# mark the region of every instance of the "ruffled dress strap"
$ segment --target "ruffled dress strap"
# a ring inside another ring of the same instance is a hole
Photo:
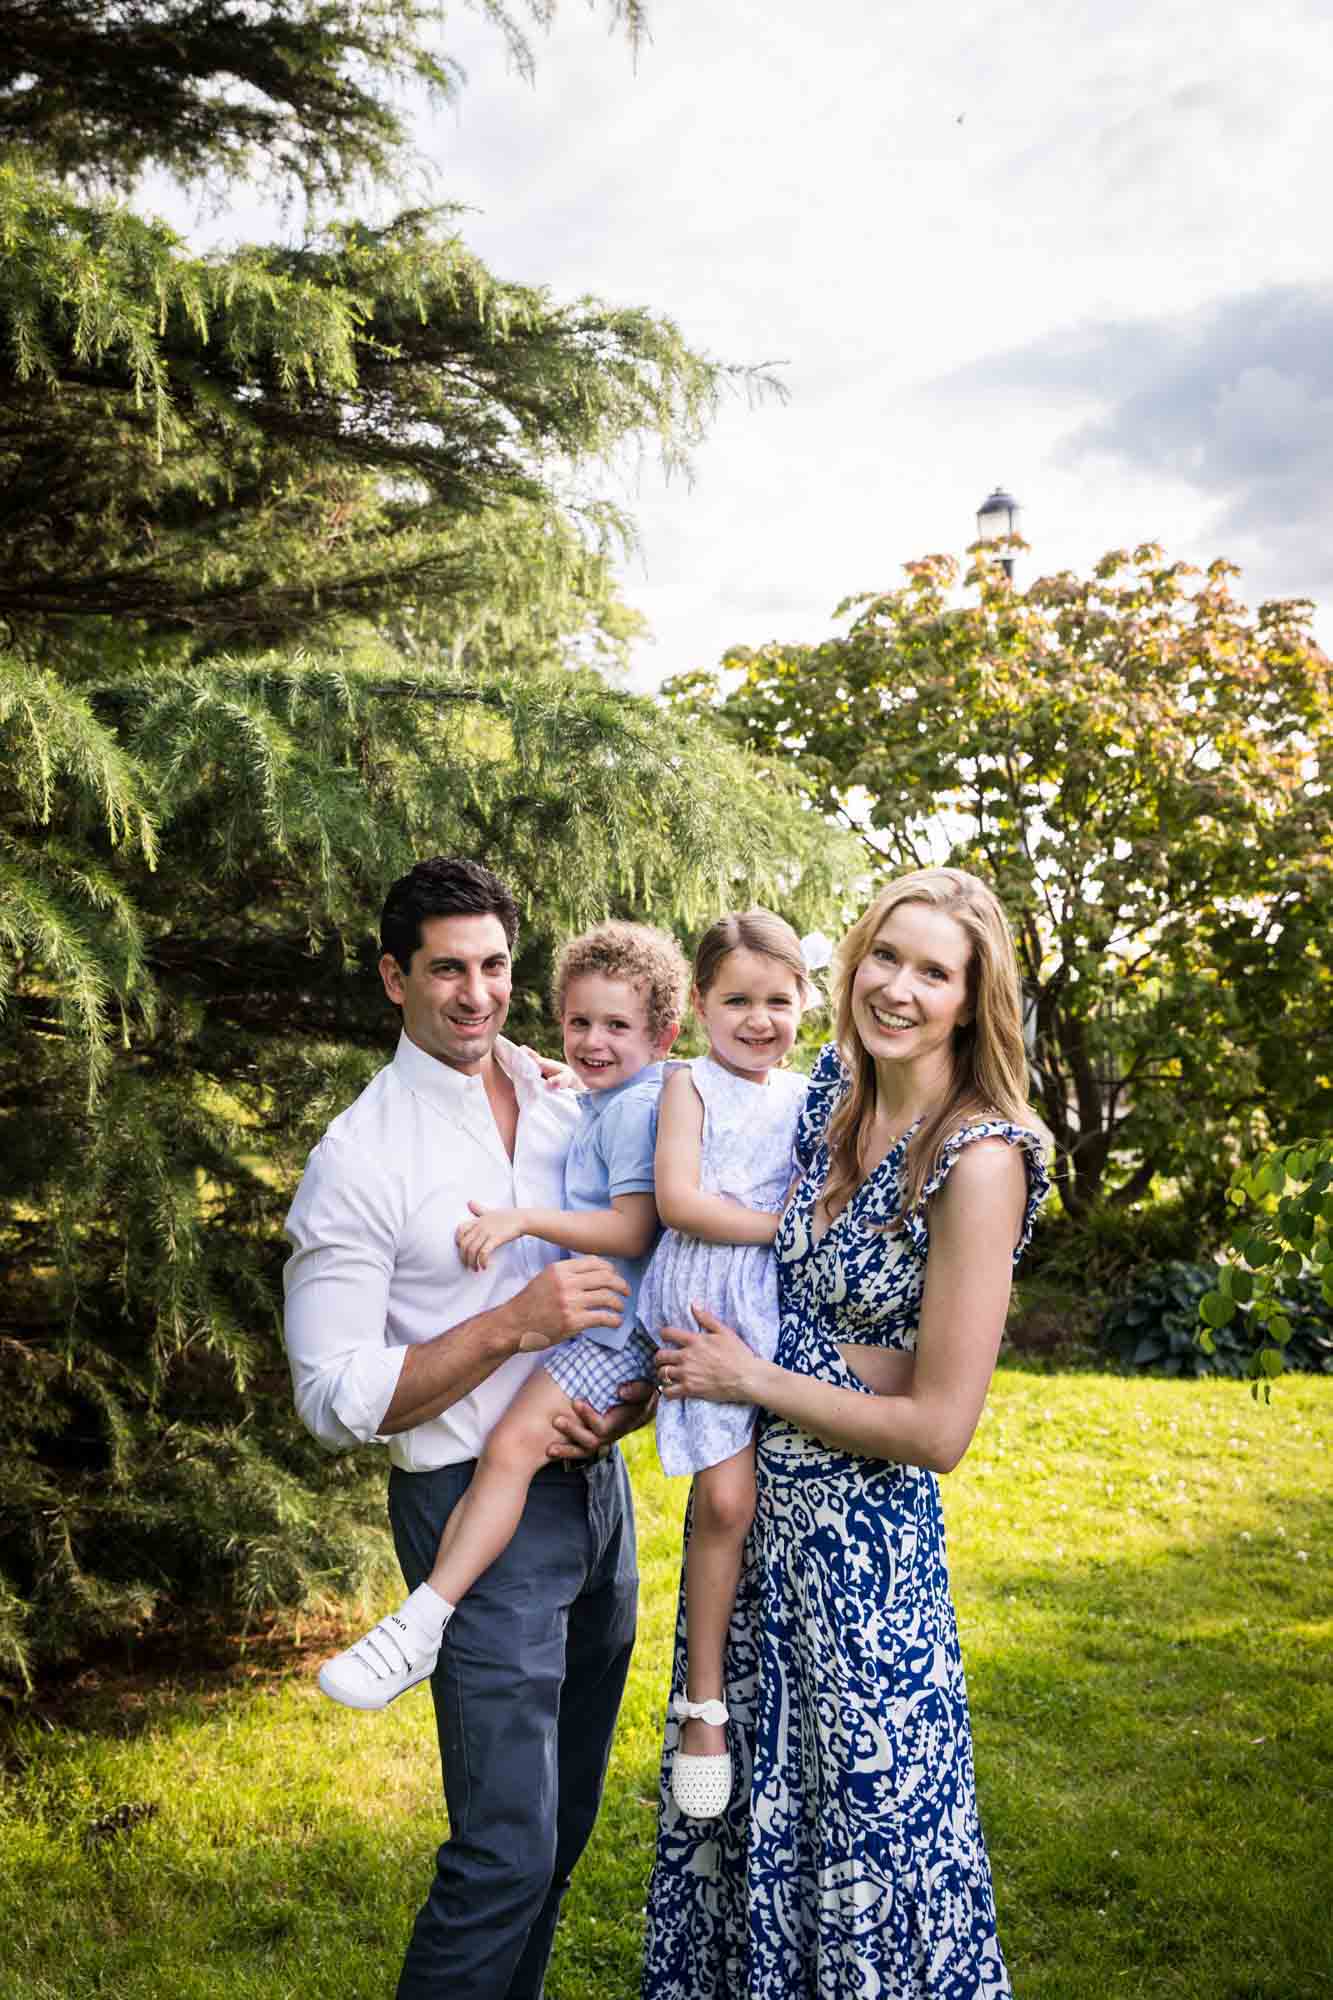
[[[802,1172],[809,1170],[824,1139],[833,1109],[850,1084],[850,1075],[835,1043],[829,1042],[822,1048],[810,1077],[805,1104],[797,1124],[795,1150],[797,1162]]]
[[[984,1139],[1000,1139],[1022,1151],[1027,1179],[1027,1196],[1021,1232],[1012,1257],[1015,1265],[1029,1244],[1038,1211],[1052,1186],[1044,1158],[1045,1142],[1037,1132],[999,1118],[976,1120],[950,1134],[916,1205],[902,1217],[902,1227],[923,1257],[928,1249],[927,1203],[944,1185],[956,1161],[967,1146]]]
[[[695,1089],[707,1112],[716,1114],[730,1102],[736,1089],[736,1080],[707,1055],[691,1058],[683,1067],[688,1069]],[[741,1085],[741,1089],[750,1089],[754,1086]]]

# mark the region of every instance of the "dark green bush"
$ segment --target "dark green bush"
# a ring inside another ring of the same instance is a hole
[[[1199,1300],[1218,1286],[1219,1265],[1213,1261],[1203,1264],[1172,1260],[1145,1269],[1130,1289],[1107,1309],[1100,1326],[1099,1345],[1125,1369],[1170,1376],[1198,1377],[1212,1374],[1243,1378],[1253,1373],[1254,1356],[1265,1345],[1262,1330],[1249,1324],[1248,1308],[1238,1302],[1236,1314],[1226,1326],[1212,1329],[1214,1350],[1210,1355],[1199,1343]],[[1305,1372],[1333,1373],[1333,1309],[1324,1302],[1319,1286],[1306,1276],[1285,1280],[1281,1299],[1292,1330],[1283,1350],[1286,1368]]]
[[[1086,1294],[1116,1295],[1127,1290],[1147,1267],[1174,1262],[1195,1264],[1223,1246],[1232,1219],[1225,1200],[1225,1182],[1219,1179],[1190,1190],[1124,1207],[1106,1202],[1075,1218],[1051,1203],[1043,1214],[1023,1269],[1026,1276],[1038,1276],[1055,1285],[1068,1285]]]

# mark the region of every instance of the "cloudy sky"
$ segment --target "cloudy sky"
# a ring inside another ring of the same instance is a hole
[[[635,663],[639,684],[716,661],[726,645],[823,636],[841,597],[893,585],[912,556],[966,547],[980,500],[998,482],[1020,497],[1032,552],[1019,573],[1086,567],[1107,549],[1153,538],[1194,562],[1225,553],[1244,566],[1243,596],[1304,595],[1319,601],[1319,636],[1333,647],[1333,118],[1333,41],[1326,0],[1273,0],[1261,10],[1222,0],[995,0],[990,6],[897,0],[657,0],[637,62],[600,13],[566,0],[529,83],[507,68],[502,40],[471,14],[455,14],[445,41],[469,73],[458,102],[417,125],[439,197],[466,202],[465,235],[500,275],[669,313],[694,345],[731,361],[780,363],[788,402],[725,408],[697,456],[692,487],[645,463],[628,493],[644,542],[623,583],[655,633]]]

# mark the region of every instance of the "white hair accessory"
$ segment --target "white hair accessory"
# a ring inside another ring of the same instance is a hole
[[[799,941],[802,957],[808,973],[815,973],[824,969],[831,963],[833,952],[833,942],[823,932],[815,931],[802,936]]]

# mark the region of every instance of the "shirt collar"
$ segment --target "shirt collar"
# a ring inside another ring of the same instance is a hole
[[[457,1115],[484,1095],[485,1083],[481,1073],[463,1073],[422,1050],[403,1030],[400,1035],[392,1066],[402,1083],[417,1096]],[[497,1037],[493,1051],[499,1066],[514,1084],[520,1108],[527,1104],[542,1086],[541,1069],[533,1056],[504,1037]]]
[[[598,1119],[612,1102],[627,1091],[642,1083],[660,1082],[664,1071],[664,1062],[658,1061],[647,1064],[623,1083],[604,1090],[584,1092],[579,1099],[580,1107],[585,1121]]]

